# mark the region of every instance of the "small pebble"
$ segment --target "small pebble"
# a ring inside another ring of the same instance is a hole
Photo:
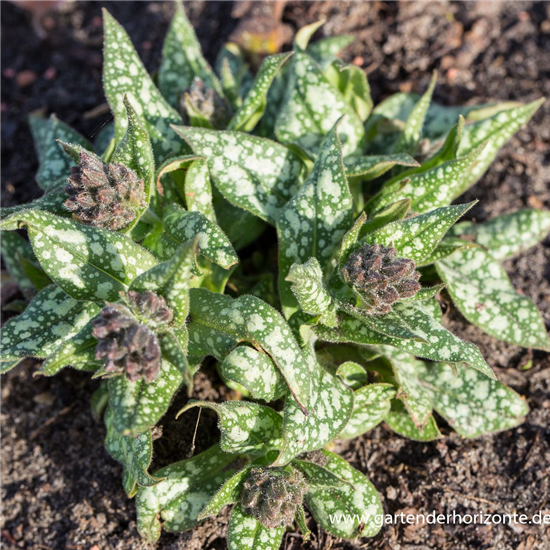
[[[16,79],[17,84],[20,88],[24,88],[29,86],[35,82],[37,78],[37,74],[33,71],[29,70],[25,70],[18,73],[17,72]]]

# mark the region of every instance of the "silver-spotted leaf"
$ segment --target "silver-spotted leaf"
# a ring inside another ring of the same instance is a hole
[[[297,309],[297,302],[292,292],[290,283],[286,279],[292,264],[305,262],[311,258],[317,258],[322,268],[327,266],[343,236],[352,224],[353,212],[352,198],[345,175],[342,160],[342,148],[334,126],[324,138],[317,158],[312,171],[306,182],[284,208],[277,223],[279,246],[279,292],[285,315],[289,318]]]
[[[307,505],[317,522],[328,532],[335,536],[350,539],[361,537],[372,537],[380,530],[381,524],[377,518],[384,513],[377,490],[362,472],[354,468],[343,459],[332,453],[322,450],[328,460],[324,467],[350,484],[336,488],[322,488],[309,490],[306,496]]]
[[[323,280],[323,275],[320,264],[316,258],[310,258],[305,264],[293,264],[288,273],[286,280],[292,283],[291,289],[298,302],[301,310],[308,314],[320,317],[320,322],[328,326],[337,326],[336,309],[331,297],[325,287]]]
[[[235,472],[231,469],[223,470],[234,461],[234,456],[225,453],[217,445],[189,459],[172,464],[154,472],[153,477],[166,479],[152,487],[141,487],[138,492],[136,502],[138,531],[148,542],[156,542],[161,535],[161,524],[168,531],[176,532],[184,531],[193,527],[198,523],[198,515],[226,479]]]
[[[264,526],[251,516],[247,515],[242,506],[239,504],[233,508],[229,524],[228,541],[228,550],[279,550],[285,530],[284,526],[271,529]]]
[[[251,452],[264,452],[280,445],[282,420],[281,415],[269,407],[250,402],[240,401],[227,401],[223,403],[214,403],[203,401],[192,401],[179,412],[178,416],[193,407],[207,408],[216,412],[219,418],[218,427],[221,433],[220,446],[224,452],[236,454]]]
[[[283,53],[270,56],[264,59],[252,86],[243,102],[229,123],[228,130],[233,130],[247,132],[251,132],[265,111],[268,91],[276,74],[293,53]]]
[[[397,392],[396,388],[392,384],[380,383],[363,386],[354,391],[354,404],[353,411],[345,427],[337,437],[341,439],[351,439],[359,436],[375,427],[384,420],[390,409],[391,405],[391,401],[395,396]]]
[[[392,246],[396,249],[399,256],[411,259],[416,263],[420,263],[431,254],[450,227],[471,208],[475,205],[476,201],[465,204],[438,208],[425,214],[391,223],[374,232],[367,235],[364,240],[369,243],[375,243],[386,246]]]
[[[393,154],[389,155],[353,156],[344,159],[345,170],[347,177],[359,177],[363,181],[369,181],[381,176],[395,166],[412,167],[419,167],[418,162],[408,154]]]
[[[108,380],[109,393],[110,397],[109,402],[114,414],[113,425],[120,434],[135,436],[154,426],[167,410],[173,397],[181,385],[184,377],[179,370],[168,361],[163,360],[159,377],[154,382],[148,383],[143,380],[132,382],[123,375],[116,376]]]
[[[162,94],[174,108],[178,108],[183,93],[190,87],[195,78],[200,78],[208,88],[214,89],[218,94],[223,95],[221,84],[210,66],[203,56],[200,45],[193,28],[186,16],[182,2],[175,2],[176,10],[163,46],[162,59],[158,77],[159,88]]]
[[[515,427],[522,423],[529,409],[525,400],[513,390],[502,383],[488,378],[473,369],[460,369],[457,374],[447,365],[440,363],[428,365],[421,378],[423,383],[427,385],[432,394],[434,408],[461,435],[469,438],[488,433],[501,431]]]
[[[189,143],[194,152],[206,158],[213,182],[225,199],[234,205],[250,212],[272,224],[276,222],[280,210],[297,191],[301,183],[303,165],[298,155],[286,147],[271,140],[239,132],[218,131],[192,127],[174,126],[176,133]]]
[[[310,383],[310,368],[288,325],[279,312],[258,298],[246,295],[237,299],[200,289],[192,289],[190,293],[191,299],[190,311],[193,322],[216,330],[238,341],[246,341],[269,355],[283,376],[294,397],[303,409],[307,409],[311,394]],[[190,336],[190,345],[194,338]]]
[[[48,276],[68,294],[77,300],[110,301],[118,301],[119,292],[126,290],[134,278],[157,263],[154,257],[146,250],[122,234],[81,224],[73,220],[59,217],[47,212],[27,210],[14,214],[0,223],[1,229],[14,230],[25,226],[38,261]]]
[[[105,95],[115,118],[115,139],[118,144],[123,138],[128,126],[124,98],[128,96],[138,115],[143,119],[145,128],[151,141],[156,160],[160,161],[170,153],[178,154],[182,152],[182,145],[170,131],[169,125],[181,123],[181,117],[167,102],[156,87],[134,48],[128,35],[119,23],[104,8],[104,55],[103,78]]]
[[[435,440],[442,436],[432,415],[426,424],[421,428],[417,427],[401,401],[394,399],[392,402],[391,409],[385,419],[386,422],[391,429],[400,435],[412,440],[425,442]]]
[[[222,376],[246,388],[254,399],[261,399],[267,402],[274,401],[286,393],[287,387],[283,377],[268,355],[248,346],[238,346],[227,355],[220,366]]]
[[[488,249],[492,256],[498,260],[505,259],[521,252],[533,246],[545,237],[550,231],[550,212],[539,210],[525,209],[493,218],[486,222],[478,224],[467,222],[459,223],[450,230],[449,235],[467,239],[472,239],[478,244]]]
[[[439,274],[447,285],[447,289],[457,307],[468,320],[492,336],[503,341],[526,347],[550,350],[550,340],[543,319],[535,304],[527,297],[516,292],[503,268],[487,251],[480,247],[476,247],[458,251],[435,264]]]
[[[114,427],[113,422],[114,415],[112,411],[109,407],[105,413],[104,420],[107,431],[105,441],[105,447],[112,458],[122,464],[123,468],[123,484],[126,494],[131,498],[136,494],[139,486],[147,487],[156,485],[164,479],[151,476],[148,471],[152,458],[153,447],[151,435],[150,431],[142,433],[136,437],[123,436],[118,433]]]
[[[291,73],[285,98],[276,123],[275,134],[280,142],[296,144],[308,152],[317,153],[325,135],[329,133],[337,121],[343,117],[338,129],[343,146],[344,156],[359,152],[364,135],[363,123],[353,108],[346,100],[342,94],[325,76],[318,65],[308,54],[298,47],[292,60]]]
[[[8,320],[3,327],[1,333],[1,360],[6,361],[29,356],[40,358],[46,358],[66,340],[76,334],[98,313],[100,308],[92,302],[77,301],[69,296],[58,287],[50,285],[37,294],[22,314]]]

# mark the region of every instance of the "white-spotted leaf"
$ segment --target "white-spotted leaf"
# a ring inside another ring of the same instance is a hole
[[[228,541],[228,550],[279,550],[285,530],[284,526],[269,529],[261,524],[254,518],[246,514],[242,506],[239,504],[233,508],[229,524]]]
[[[324,467],[350,484],[336,488],[322,488],[309,490],[306,496],[307,505],[317,522],[327,531],[335,536],[353,540],[358,537],[372,537],[380,530],[381,525],[376,518],[384,513],[379,495],[375,488],[365,475],[351,466],[343,459],[329,451],[322,451],[328,460]],[[342,521],[331,521],[330,516],[337,517]]]
[[[392,155],[352,156],[344,159],[345,170],[347,177],[358,177],[363,181],[369,181],[382,175],[395,166],[412,167],[416,167],[420,166],[416,160],[407,154],[391,154]]]
[[[239,132],[218,131],[192,127],[174,126],[176,133],[189,143],[194,152],[206,158],[213,182],[225,199],[234,205],[250,212],[274,225],[280,210],[297,191],[301,183],[303,164],[297,154],[282,145],[267,139]]]
[[[550,340],[543,319],[535,304],[527,297],[516,292],[503,268],[487,251],[480,247],[476,247],[458,251],[435,264],[437,271],[445,283],[454,303],[465,317],[488,334],[503,341],[526,347],[550,350]]]
[[[138,492],[136,502],[138,531],[148,542],[156,542],[161,535],[161,521],[165,530],[173,532],[184,531],[193,527],[198,523],[198,515],[223,483],[227,479],[235,472],[231,469],[223,470],[234,461],[234,456],[225,453],[216,445],[209,449],[189,459],[172,464],[153,473],[154,478],[166,478],[153,487],[141,487]]]
[[[441,434],[433,416],[430,417],[425,425],[421,428],[417,427],[401,401],[394,399],[392,402],[391,409],[385,419],[386,422],[391,429],[400,435],[409,439],[426,442],[435,440],[441,437]]]
[[[105,95],[115,118],[115,139],[118,144],[123,138],[128,126],[124,98],[128,96],[137,113],[142,119],[151,141],[156,160],[160,161],[170,153],[178,154],[182,152],[182,145],[170,131],[169,125],[181,123],[181,117],[167,102],[156,87],[134,48],[128,35],[119,23],[104,8],[103,12],[104,24],[104,55],[103,78]]]
[[[157,263],[153,256],[146,250],[122,234],[81,224],[73,220],[59,217],[47,212],[28,210],[14,214],[0,223],[1,229],[14,230],[25,226],[36,256],[45,272],[68,294],[77,300],[108,301],[118,301],[120,291],[126,290],[134,278]]]
[[[221,433],[220,446],[224,452],[236,454],[251,452],[264,452],[279,446],[282,433],[282,418],[280,414],[269,407],[250,402],[240,401],[227,401],[221,404],[202,401],[192,401],[181,410],[177,416],[194,407],[206,408],[215,411],[219,418],[218,427]]]
[[[283,377],[271,359],[266,354],[248,346],[238,346],[227,355],[220,366],[222,376],[246,388],[254,399],[261,399],[267,402],[274,401],[286,393],[287,387]]]
[[[69,296],[58,287],[50,285],[37,294],[22,314],[8,320],[3,327],[1,333],[1,360],[6,361],[29,356],[40,358],[46,358],[66,340],[76,334],[98,313],[100,308],[92,302],[77,301]]]

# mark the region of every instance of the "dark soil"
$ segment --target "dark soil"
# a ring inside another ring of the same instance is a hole
[[[550,94],[550,4],[527,2],[398,2],[289,2],[283,20],[294,28],[326,16],[327,22],[320,34],[354,33],[357,39],[345,56],[367,69],[376,102],[396,91],[424,91],[432,69],[441,70],[435,100],[446,104],[513,99],[528,101]],[[104,426],[91,418],[88,399],[97,385],[84,374],[68,371],[53,379],[34,378],[31,361],[5,376],[2,389],[2,537],[5,548],[60,550],[137,550],[151,547],[142,543],[136,530],[134,503],[125,496],[121,484],[121,468],[104,452]],[[530,514],[543,510],[550,514],[550,363],[548,355],[500,343],[468,324],[452,309],[446,315],[446,325],[466,339],[475,342],[501,378],[527,398],[531,409],[526,422],[517,429],[467,442],[443,427],[445,437],[436,443],[422,444],[405,440],[381,426],[361,438],[337,447],[344,457],[368,475],[381,494],[386,513],[516,512]],[[46,21],[46,39],[38,39],[26,12],[2,1],[2,185],[4,205],[29,201],[40,193],[33,180],[36,162],[26,116],[37,108],[52,112],[91,138],[109,117],[105,114],[95,117],[93,109],[104,102],[101,86],[101,7],[105,5],[129,32],[146,66],[153,71],[158,68],[159,54],[173,6],[168,2],[78,2],[65,5]],[[523,207],[550,208],[550,104],[547,100],[530,124],[509,142],[481,182],[463,198],[481,200],[470,215],[479,221]],[[385,526],[379,535],[360,546],[376,549],[441,549],[550,550],[550,528],[531,525],[475,525],[397,526]],[[550,327],[550,243],[549,239],[505,265],[517,289],[534,299]],[[187,5],[208,59],[212,60],[219,46],[238,25],[231,16],[232,2],[206,2]],[[155,443],[155,466],[184,458],[189,450],[195,419],[173,421],[174,413],[186,399],[182,394],[163,421],[166,435]],[[224,549],[228,512],[188,533],[162,536],[158,549]],[[349,549],[361,547],[320,533],[311,519],[312,541],[304,544],[298,534],[287,534],[286,549]],[[222,400],[227,397],[214,372],[199,373],[194,397]],[[216,437],[215,420],[206,413],[201,420],[197,451],[207,447]],[[531,360],[533,368],[522,370]]]

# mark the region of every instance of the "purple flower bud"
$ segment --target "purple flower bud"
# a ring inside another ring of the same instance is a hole
[[[97,227],[118,230],[128,226],[136,218],[136,210],[145,206],[145,195],[143,182],[135,172],[122,164],[107,164],[92,153],[81,152],[79,156],[79,166],[71,168],[71,175],[68,179],[68,185],[65,189],[69,196],[65,203],[66,208],[72,212],[74,218],[83,223]]]
[[[291,524],[299,507],[302,503],[306,487],[305,481],[302,474],[296,470],[288,470],[284,468],[253,468],[244,482],[240,500],[246,512],[256,518],[261,524],[270,529]]]
[[[370,315],[380,315],[389,313],[394,303],[401,299],[412,297],[420,290],[421,286],[419,282],[420,274],[415,271],[415,264],[413,260],[405,258],[397,258],[396,248],[382,246],[378,244],[367,244],[351,254],[341,271],[342,278],[350,286],[356,290],[363,302],[363,307]]]

